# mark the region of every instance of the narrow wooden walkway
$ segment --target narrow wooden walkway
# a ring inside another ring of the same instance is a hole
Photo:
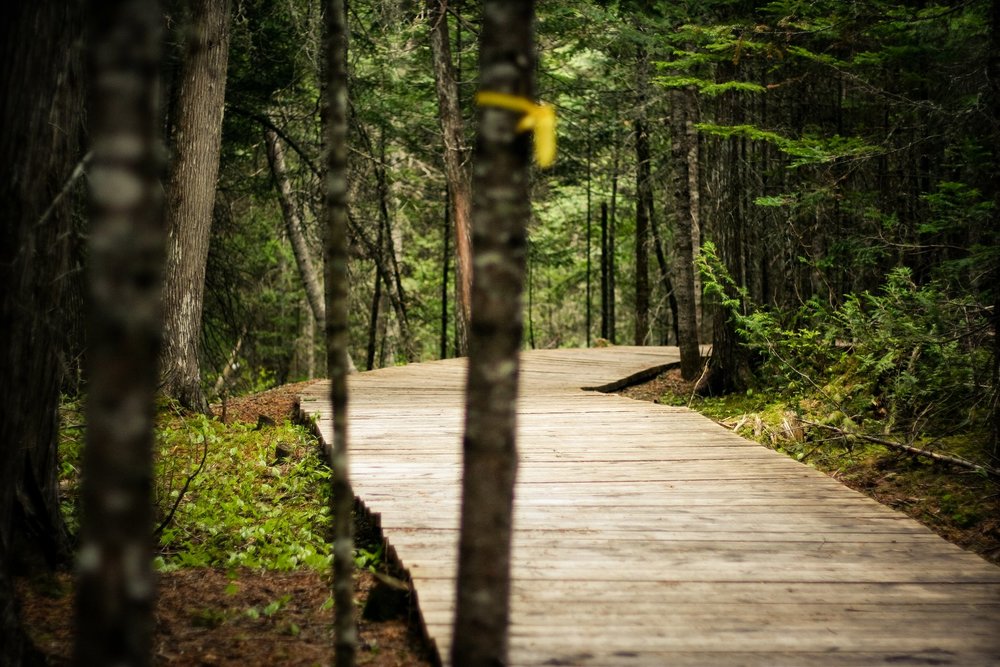
[[[676,348],[618,348],[542,351],[523,354],[519,433],[520,466],[516,497],[510,661],[512,665],[651,666],[814,665],[1000,665],[1000,569],[944,541],[924,527],[808,467],[737,436],[692,412],[580,389],[610,384],[677,359]],[[453,360],[386,369],[352,376],[350,418],[352,476],[357,496],[380,520],[386,539],[411,574],[426,629],[447,664],[451,640],[461,465],[464,363]],[[323,384],[301,398],[304,412],[329,416]],[[329,438],[330,422],[320,419],[321,431]]]

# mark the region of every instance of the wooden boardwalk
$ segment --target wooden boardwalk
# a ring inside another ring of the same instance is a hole
[[[603,666],[854,665],[1000,665],[1000,569],[936,536],[925,527],[806,466],[739,437],[696,413],[580,389],[606,385],[676,360],[676,348],[616,348],[538,351],[523,354],[519,428],[520,465],[516,491],[510,664]],[[351,378],[350,440],[354,489],[364,506],[380,518],[385,538],[411,575],[426,630],[447,664],[451,641],[461,466],[464,362],[449,360],[361,373]],[[303,412],[330,415],[322,383],[302,397]],[[320,419],[320,431],[329,438],[330,422]]]

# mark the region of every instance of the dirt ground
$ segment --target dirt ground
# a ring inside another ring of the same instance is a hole
[[[329,585],[316,571],[304,570],[292,572],[227,571],[212,569],[187,569],[159,575],[154,652],[154,665],[193,665],[245,667],[329,665],[333,663],[332,610]],[[72,665],[73,619],[71,577],[67,573],[53,578],[19,583],[23,617],[33,639],[54,666]],[[376,581],[369,572],[360,572],[356,579],[360,643],[357,664],[375,667],[408,667],[434,664],[416,632],[416,619],[404,617],[374,623],[361,618],[361,606]]]

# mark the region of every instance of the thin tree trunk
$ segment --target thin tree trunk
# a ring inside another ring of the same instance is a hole
[[[347,432],[349,319],[348,314],[348,209],[347,205],[348,127],[348,94],[346,9],[344,0],[329,0],[324,4],[325,50],[325,70],[323,110],[326,174],[324,191],[325,243],[326,325],[327,364],[331,387],[331,403],[333,414],[333,448],[331,456],[334,527],[334,561],[333,565],[335,660],[336,667],[353,667],[357,649],[357,635],[353,610],[353,513],[354,497],[349,477]]]
[[[460,356],[467,354],[472,291],[470,204],[472,196],[469,175],[463,163],[467,153],[455,71],[452,59],[447,18],[448,0],[427,0],[428,17],[435,84],[444,149],[445,174],[450,194],[451,216],[455,231],[456,265],[456,347]]]
[[[679,90],[672,93],[671,130],[671,190],[675,218],[674,241],[674,284],[678,310],[678,344],[680,348],[682,378],[689,381],[697,380],[701,368],[694,290],[694,266],[689,172],[686,119],[684,96],[689,93]]]
[[[690,207],[690,217],[692,225],[692,256],[696,258],[700,255],[701,239],[700,190],[700,168],[699,137],[696,125],[699,120],[699,112],[696,98],[690,91],[685,94],[685,104],[686,112],[685,127],[687,146],[687,158],[688,188]],[[694,271],[694,298],[698,337],[702,339],[704,311],[702,305],[702,296],[701,279],[699,273]]]
[[[399,265],[397,258],[402,252],[401,248],[397,253],[397,243],[401,243],[401,239],[394,232],[389,212],[389,199],[391,195],[386,167],[385,127],[382,127],[379,139],[379,158],[375,169],[379,203],[380,236],[385,244],[379,250],[381,257],[388,257],[394,280],[393,286],[387,283],[385,286],[388,292],[394,291],[398,296],[398,305],[396,323],[399,333],[398,339],[403,350],[403,356],[407,362],[413,361],[416,356],[413,348],[414,342],[409,327],[409,323],[405,304],[406,300]]]
[[[292,199],[292,187],[288,177],[283,148],[275,132],[265,127],[265,139],[269,164],[273,174],[287,234],[290,242],[305,292],[315,320],[322,326],[326,317],[323,290],[319,271],[315,268],[302,227],[301,219]]]
[[[992,212],[992,241],[995,248],[1000,242],[1000,181],[1000,0],[992,0],[990,7],[990,47],[987,70],[989,81],[989,105],[988,110],[992,133],[991,145],[993,156],[992,164],[993,168],[990,180],[993,191],[986,194],[991,195],[994,205]],[[992,273],[993,297],[993,311],[992,315],[994,347],[993,352],[991,451],[995,457],[1000,453],[1000,286],[1000,260],[994,259]]]
[[[229,45],[230,1],[226,0],[192,1],[192,23],[187,51],[178,83],[176,119],[173,128],[173,163],[167,191],[168,238],[166,274],[164,288],[164,347],[162,357],[163,391],[186,407],[207,412],[208,407],[201,384],[200,359],[201,326],[206,267],[219,164]]]
[[[442,256],[441,289],[440,356],[441,360],[448,357],[448,327],[449,323],[448,310],[449,277],[450,271],[450,246],[449,242],[451,233],[450,208],[450,193],[446,190],[446,198],[444,210],[444,224],[442,238],[443,251]]]
[[[376,269],[375,275],[374,292],[370,312],[368,339],[366,358],[366,369],[371,370],[375,369],[377,339],[379,330],[379,315],[382,309],[382,281]],[[380,225],[377,240],[379,253],[383,251],[385,242],[384,237],[384,228]],[[374,261],[381,263],[383,258],[379,255]]]
[[[609,330],[609,247],[608,224],[608,207],[607,202],[601,202],[601,220],[600,224],[601,234],[600,278],[601,308],[601,337],[606,341],[610,339]]]
[[[71,216],[74,164],[83,172],[79,145],[82,108],[81,34],[84,14],[82,2],[61,0],[9,3],[0,22],[0,151],[4,158],[0,165],[0,292],[0,428],[0,656],[12,665],[40,665],[41,657],[21,627],[12,576],[24,566],[45,569],[66,563],[70,557],[69,539],[60,513],[57,477],[57,411],[62,373],[59,355],[65,330],[62,306],[69,268]]]
[[[590,131],[590,122],[588,116],[587,133],[587,143],[586,192],[586,312],[586,339],[586,347],[591,347],[592,311],[592,282],[591,278],[592,268],[592,154]]]
[[[224,367],[217,377],[213,390],[214,396],[221,396],[226,388],[226,385],[234,367],[241,349],[246,331],[246,327],[241,332],[228,357]]]
[[[76,658],[77,665],[143,665],[151,663],[155,585],[152,569],[152,453],[158,354],[162,338],[160,302],[164,257],[163,201],[159,182],[161,153],[157,93],[162,41],[162,17],[157,3],[133,0],[92,3],[94,88],[91,111],[94,164],[90,172],[91,200],[87,428],[82,491],[82,540],[78,558]]]
[[[611,197],[609,215],[609,283],[608,287],[609,295],[609,327],[610,341],[613,345],[617,343],[616,328],[616,283],[617,279],[616,270],[616,216],[617,204],[619,159],[620,145],[618,128],[614,132],[614,150]]]
[[[519,354],[523,330],[522,305],[530,208],[529,175],[531,136],[515,132],[518,115],[504,109],[482,108],[476,149],[473,217],[475,248],[472,323],[470,328],[469,365],[466,388],[466,414],[457,600],[451,661],[454,666],[483,667],[507,664],[513,495],[517,464],[515,436]],[[480,48],[480,90],[534,98],[535,57],[533,35],[533,1],[487,0],[484,4]]]
[[[645,345],[649,331],[649,309],[650,293],[648,271],[648,246],[650,233],[649,229],[653,200],[651,176],[651,164],[648,129],[646,121],[646,109],[649,78],[649,62],[645,50],[640,48],[636,57],[636,116],[634,120],[634,138],[636,157],[636,215],[635,238],[635,325],[633,339],[634,345]]]

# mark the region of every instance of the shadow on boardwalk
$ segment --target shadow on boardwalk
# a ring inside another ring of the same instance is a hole
[[[614,348],[525,352],[519,418],[520,468],[516,493],[511,645],[511,665],[961,665],[1000,664],[1000,569],[942,540],[924,527],[808,467],[741,438],[688,410],[643,403],[580,388],[605,386],[678,360],[676,348]],[[379,519],[387,541],[411,575],[427,632],[445,659],[449,652],[457,547],[464,365],[460,359],[379,370],[351,377],[352,480],[363,506]],[[302,395],[302,411],[329,416],[322,383]],[[321,418],[320,431],[328,438],[331,425]]]

